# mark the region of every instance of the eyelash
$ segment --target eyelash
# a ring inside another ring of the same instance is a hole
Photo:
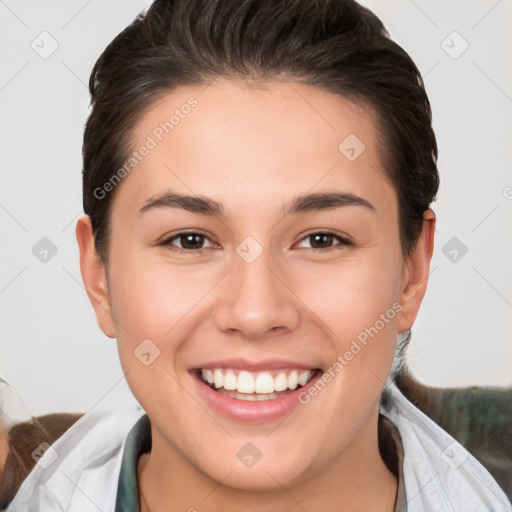
[[[326,235],[331,236],[339,241],[341,243],[325,248],[310,248],[317,252],[327,252],[331,250],[345,246],[353,246],[352,240],[341,236],[329,230],[322,230],[308,233],[299,241],[299,243],[316,235]],[[190,253],[194,252],[199,253],[208,248],[190,249],[185,249],[171,245],[173,241],[189,235],[195,235],[203,237],[213,243],[214,243],[208,236],[203,233],[195,231],[182,231],[162,241],[159,245],[172,247],[175,250],[182,253]]]

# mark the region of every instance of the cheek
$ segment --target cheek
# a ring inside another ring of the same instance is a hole
[[[111,291],[113,298],[113,313],[118,323],[116,335],[120,361],[129,386],[137,400],[151,408],[155,404],[160,407],[160,402],[155,402],[155,390],[165,390],[176,401],[179,397],[174,385],[174,377],[182,364],[180,357],[181,344],[185,344],[192,329],[192,323],[201,311],[201,299],[208,291],[213,286],[204,275],[195,275],[178,267],[129,257],[126,253],[123,258],[116,261],[111,270]]]
[[[119,356],[121,364],[133,393],[143,403],[151,403],[154,386],[170,390],[174,380],[169,376],[180,374],[184,365],[182,357],[188,346],[188,341],[201,324],[210,320],[212,303],[215,303],[215,285],[226,271],[199,265],[187,267],[143,257],[135,250],[132,256],[125,250],[123,257],[113,261],[111,276],[111,291],[113,298],[113,313],[118,323],[116,334]],[[148,352],[157,356],[149,366],[145,366],[143,360],[137,357]]]
[[[340,408],[353,411],[353,417],[357,418],[361,402],[372,403],[377,399],[388,376],[394,358],[398,319],[402,268],[400,253],[384,248],[380,250],[370,250],[341,265],[324,269],[309,280],[309,286],[302,282],[300,295],[321,321],[321,328],[330,340],[329,366],[333,384],[331,390],[333,402],[340,405],[333,414],[340,414]]]
[[[340,265],[324,267],[321,271],[313,272],[307,279],[304,275],[296,283],[298,294],[324,324],[324,328],[342,344],[354,338],[365,329],[375,324],[382,314],[392,310],[387,316],[388,321],[382,330],[388,332],[395,325],[397,304],[400,298],[400,288],[402,269],[398,255],[371,254],[369,253],[363,257],[354,257],[352,261],[347,261]]]
[[[116,260],[112,257],[113,262],[111,274],[111,286],[113,298],[113,309],[116,317],[129,333],[131,338],[138,337],[154,337],[161,340],[179,322],[189,314],[193,312],[195,307],[212,286],[212,278],[211,271],[207,273],[198,266],[193,269],[183,267],[160,261],[156,262],[133,251],[133,256],[125,254],[123,258]]]

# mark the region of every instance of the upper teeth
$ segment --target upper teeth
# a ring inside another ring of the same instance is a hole
[[[304,386],[311,378],[313,374],[313,370],[294,370],[280,371],[274,376],[269,372],[254,372],[221,369],[217,368],[214,369],[201,369],[201,375],[204,381],[214,385],[215,388],[223,388],[226,390],[236,390],[241,393],[252,393],[265,394],[282,391],[289,389],[294,390],[299,385]]]

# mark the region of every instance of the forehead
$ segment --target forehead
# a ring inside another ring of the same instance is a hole
[[[250,214],[252,202],[265,198],[267,204],[282,202],[284,196],[302,194],[307,191],[322,191],[341,188],[344,192],[373,196],[377,201],[393,200],[393,192],[383,173],[377,145],[377,131],[372,111],[332,93],[296,82],[268,82],[255,85],[218,79],[206,86],[179,87],[156,100],[140,119],[131,137],[132,150],[140,154],[124,180],[118,194],[124,198],[123,203],[140,207],[146,199],[167,189],[213,197],[222,202],[228,202],[239,212],[245,208]]]

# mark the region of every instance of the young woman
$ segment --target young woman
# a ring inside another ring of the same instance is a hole
[[[429,103],[419,71],[404,50],[391,41],[377,17],[354,2],[343,0],[157,0],[109,45],[94,67],[90,81],[93,108],[84,133],[84,214],[76,226],[83,280],[103,333],[117,340],[124,375],[141,407],[84,415],[43,454],[7,510],[198,511],[431,511],[510,510],[510,503],[487,471],[448,434],[415,408],[397,389],[392,378],[426,290],[436,219],[430,207],[438,189],[437,150]]]

